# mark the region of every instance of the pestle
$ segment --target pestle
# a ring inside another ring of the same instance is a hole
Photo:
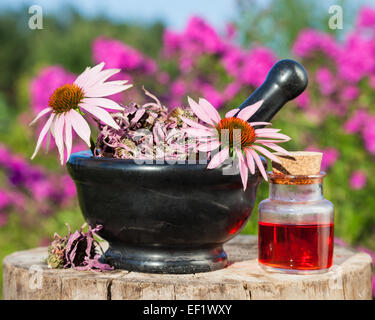
[[[294,60],[286,59],[277,62],[270,70],[263,84],[259,87],[239,106],[239,110],[260,100],[265,100],[260,108],[249,120],[249,122],[254,122],[259,121],[266,122],[270,121],[273,117],[283,106],[287,102],[295,98],[303,92],[307,86],[308,80],[307,73],[303,66]],[[260,128],[264,126],[256,126]]]

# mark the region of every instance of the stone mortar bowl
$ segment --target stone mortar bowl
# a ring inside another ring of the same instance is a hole
[[[138,165],[132,160],[93,157],[89,150],[72,154],[67,164],[68,170],[76,185],[80,207],[84,217],[90,225],[103,225],[103,229],[98,234],[110,243],[104,260],[115,267],[132,271],[163,273],[191,273],[213,271],[227,266],[227,256],[223,248],[223,244],[238,234],[245,225],[249,218],[254,205],[257,188],[262,179],[258,171],[253,175],[249,174],[248,186],[245,192],[239,175],[223,175],[222,168],[210,170],[206,168],[206,164],[148,164]],[[267,161],[262,159],[265,166]]]

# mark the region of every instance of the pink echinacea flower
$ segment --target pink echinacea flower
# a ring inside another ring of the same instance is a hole
[[[267,180],[267,175],[258,152],[276,162],[281,163],[277,157],[264,147],[268,148],[286,155],[290,153],[275,143],[290,141],[289,137],[283,134],[279,133],[280,129],[263,128],[254,130],[254,126],[267,125],[271,124],[267,122],[247,122],[250,118],[259,108],[264,101],[260,101],[241,110],[237,109],[230,110],[222,120],[216,109],[205,99],[201,98],[198,103],[188,96],[189,105],[197,117],[207,124],[202,124],[182,116],[180,118],[190,127],[184,130],[191,136],[197,137],[198,143],[197,151],[210,152],[221,147],[221,151],[215,154],[208,165],[207,169],[212,169],[217,167],[233,154],[239,161],[240,174],[244,189],[246,189],[248,177],[248,168],[253,175],[255,172],[255,165],[257,166],[264,179]]]
[[[31,125],[43,116],[49,113],[49,117],[42,129],[39,136],[36,147],[31,159],[35,157],[40,148],[43,141],[48,133],[47,144],[50,138],[50,133],[54,137],[60,156],[60,163],[64,164],[64,143],[66,148],[68,161],[72,148],[72,128],[89,147],[91,131],[89,126],[83,116],[83,112],[88,112],[102,122],[116,129],[120,127],[104,108],[116,110],[124,110],[121,106],[112,100],[104,97],[121,92],[131,87],[133,85],[125,85],[127,80],[105,81],[112,76],[120,72],[120,69],[107,69],[103,70],[104,64],[103,62],[91,68],[89,66],[82,74],[78,76],[74,82],[66,84],[56,89],[49,99],[49,106],[43,109],[30,124]]]

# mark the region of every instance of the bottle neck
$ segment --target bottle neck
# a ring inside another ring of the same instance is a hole
[[[289,184],[283,184],[269,183],[269,198],[273,200],[284,201],[294,201],[299,202],[314,201],[323,199],[323,183],[303,184],[299,185]]]

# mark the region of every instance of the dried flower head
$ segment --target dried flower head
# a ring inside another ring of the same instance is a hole
[[[142,105],[137,104],[133,102],[124,107],[124,111],[113,114],[113,118],[120,128],[118,131],[107,125],[98,124],[100,131],[94,152],[96,156],[110,157],[128,159],[186,159],[188,152],[186,144],[187,135],[180,129],[188,126],[181,120],[181,116],[194,120],[196,120],[196,118],[190,109],[179,107],[168,113],[168,108],[161,104],[160,100],[143,88],[146,95],[154,100]]]
[[[84,233],[83,229],[86,225],[85,223],[81,228],[73,233],[71,233],[70,226],[67,225],[69,231],[67,236],[62,237],[55,232],[54,240],[48,250],[47,264],[51,268],[73,268],[77,270],[91,270],[98,271],[111,270],[114,268],[107,264],[101,263],[99,260],[101,255],[96,251],[96,244],[101,250],[99,243],[94,239],[94,234],[102,228],[101,224],[94,228],[88,227],[88,231]]]

